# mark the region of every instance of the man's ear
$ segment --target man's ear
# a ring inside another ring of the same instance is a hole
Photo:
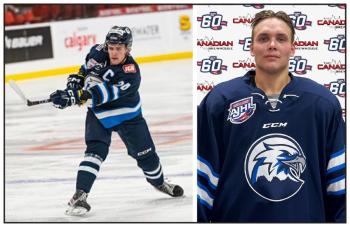
[[[254,43],[251,43],[250,48],[250,54],[253,58],[255,56],[254,51],[253,47],[254,49],[253,44]]]
[[[296,49],[293,41],[291,48],[291,52],[290,57],[293,57],[295,53],[295,49]]]

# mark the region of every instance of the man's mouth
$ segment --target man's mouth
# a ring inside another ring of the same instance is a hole
[[[267,58],[276,59],[281,58],[279,56],[275,55],[266,55],[263,57]]]

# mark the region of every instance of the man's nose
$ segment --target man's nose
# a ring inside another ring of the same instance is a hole
[[[269,48],[271,49],[275,49],[276,47],[276,40],[275,39],[271,39],[271,40],[269,44]]]

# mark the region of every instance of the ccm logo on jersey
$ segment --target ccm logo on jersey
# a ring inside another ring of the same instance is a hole
[[[123,71],[126,73],[136,73],[136,68],[134,64],[126,64],[128,65],[123,65]]]
[[[286,127],[288,123],[287,122],[281,123],[283,122],[278,122],[276,123],[268,123],[264,124],[262,128],[275,128],[282,127]]]

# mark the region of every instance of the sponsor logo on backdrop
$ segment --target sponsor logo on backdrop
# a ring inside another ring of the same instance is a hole
[[[232,50],[233,48],[234,41],[228,40],[216,40],[213,38],[206,37],[202,39],[197,39],[197,46],[201,48],[209,51],[212,50]]]
[[[218,75],[222,73],[222,70],[227,70],[227,66],[225,65],[223,65],[223,60],[219,58],[216,56],[210,56],[209,58],[201,60],[202,61],[197,61],[197,66],[200,66],[200,72],[205,73],[209,73],[214,75]]]
[[[293,72],[299,75],[303,75],[307,73],[308,70],[312,70],[312,66],[307,64],[308,63],[307,59],[303,58],[300,56],[294,56],[294,58],[291,58],[289,61],[289,71],[292,72]]]
[[[159,25],[155,24],[153,25],[148,25],[137,27],[131,27],[132,33],[135,41],[136,40],[145,40],[160,39],[161,37],[160,33],[160,29]]]
[[[327,6],[332,7],[337,7],[341,9],[346,9],[346,4],[330,4]]]
[[[180,16],[179,17],[180,30],[182,31],[189,31],[191,28],[191,21],[189,16],[187,15],[182,15]]]
[[[69,36],[64,38],[64,44],[65,48],[76,48],[79,50],[77,51],[81,51],[85,48],[84,47],[92,48],[90,47],[96,44],[96,34],[78,34],[75,32],[73,32],[73,34]]]
[[[206,93],[213,89],[215,85],[213,81],[210,82],[206,80],[206,81],[199,83],[197,83],[197,91],[199,91],[205,93]]]
[[[4,57],[5,63],[11,63],[44,59],[53,58],[52,42],[51,35],[51,31],[49,26],[44,27],[40,27],[21,29],[5,30],[4,35]]]
[[[44,39],[43,35],[32,35],[34,36],[20,37],[15,37],[11,38],[7,36],[5,36],[5,45],[7,49],[16,49],[21,48],[34,47],[43,45],[43,39]]]
[[[325,70],[327,71],[335,74],[340,73],[345,73],[346,65],[347,64],[342,64],[340,60],[339,61],[332,59],[331,61],[327,62],[323,62],[322,64],[318,64],[317,67],[318,70]]]
[[[339,16],[338,17],[333,15],[330,17],[326,17],[322,19],[317,20],[317,25],[322,27],[326,26],[330,28],[339,29],[345,29],[346,22],[347,21]]]
[[[247,71],[254,69],[255,69],[256,66],[254,60],[250,58],[245,59],[247,60],[238,60],[237,62],[233,62],[232,65],[232,67],[236,69],[237,68],[241,68],[246,70]]]
[[[210,12],[209,14],[205,14],[200,17],[197,17],[197,21],[200,22],[200,27],[203,28],[208,28],[214,30],[221,30],[223,26],[227,26],[227,21],[223,20],[223,15],[219,14],[216,12]]]
[[[232,19],[233,23],[234,24],[242,24],[248,26],[250,26],[254,18],[254,15],[252,15],[248,13],[248,14],[244,16],[240,16],[237,18],[238,17]]]
[[[243,50],[246,51],[250,51],[250,47],[252,40],[252,38],[251,37],[247,37],[243,39],[240,39],[238,43],[241,45],[242,45]]]
[[[331,51],[337,51],[341,53],[345,53],[346,47],[346,42],[345,35],[337,35],[336,37],[332,37],[329,39],[324,40],[324,44],[328,45],[328,50]]]
[[[331,81],[330,83],[326,84],[323,85],[330,90],[334,95],[344,98],[346,93],[346,89],[345,80],[343,79],[339,79],[335,81]]]
[[[245,4],[242,6],[247,7],[252,7],[256,9],[263,9],[264,7],[264,5],[262,4]]]
[[[297,37],[294,42],[294,46],[296,47],[296,50],[318,50],[319,42],[316,40],[301,40]]]
[[[312,24],[313,23],[309,20],[307,20],[307,15],[302,13],[303,12],[294,12],[293,14],[289,14],[290,19],[291,18],[293,25],[296,30],[306,30],[307,26],[311,26]]]

